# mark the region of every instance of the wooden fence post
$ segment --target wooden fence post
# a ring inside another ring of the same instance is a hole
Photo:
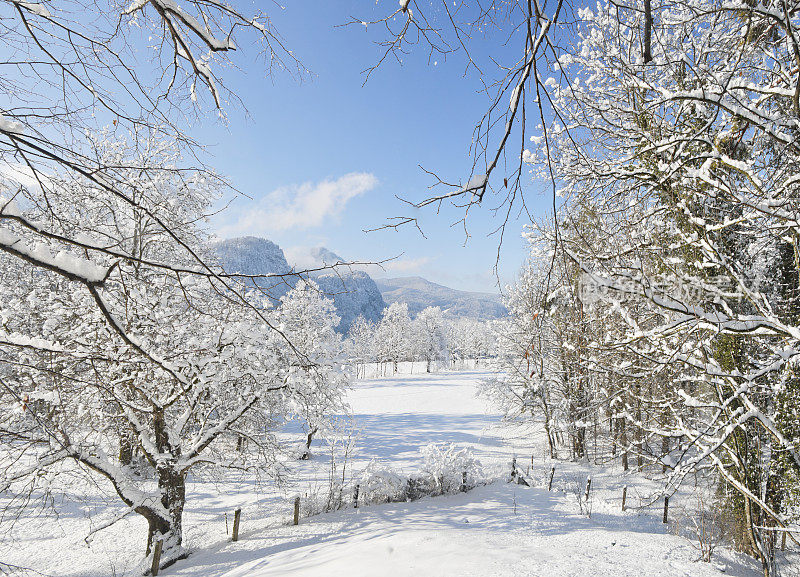
[[[359,497],[360,485],[356,483],[354,490],[353,498],[354,504],[354,508],[358,510],[358,501]]]
[[[151,573],[153,576],[157,576],[159,571],[160,565],[160,559],[162,551],[163,541],[159,539],[155,544],[153,553],[153,557],[151,567]]]
[[[516,477],[516,457],[513,457],[511,467],[511,478],[513,481]]]
[[[241,513],[241,508],[237,508],[234,513],[234,517],[232,535],[232,541],[234,542],[238,541],[238,537],[240,521]]]
[[[587,481],[585,493],[585,501],[589,502],[588,501],[590,493],[591,485],[591,476],[589,476],[588,478],[587,476]]]
[[[300,498],[301,497],[297,496],[294,501],[294,509],[293,524],[295,525],[299,525],[300,511]]]
[[[533,469],[534,465],[534,455],[531,455],[531,470]]]
[[[786,538],[787,532],[784,527],[784,530],[782,536],[781,547],[781,551],[785,551],[786,545]]]
[[[226,511],[224,514],[225,523],[226,527],[226,535],[230,534],[229,533],[229,529],[227,513]]]
[[[626,509],[627,486],[628,485],[625,485],[624,487],[623,485],[622,500],[622,511],[624,512]]]
[[[551,491],[554,475],[555,467],[554,464],[551,468],[548,486],[548,491]]]
[[[665,495],[664,500],[663,521],[665,525],[668,521],[668,517],[669,497]]]

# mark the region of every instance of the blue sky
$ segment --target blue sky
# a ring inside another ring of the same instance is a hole
[[[243,100],[247,110],[229,106],[227,124],[203,125],[196,135],[210,147],[212,165],[251,198],[238,197],[228,209],[211,223],[219,236],[258,235],[279,243],[289,256],[301,259],[305,249],[323,245],[347,259],[376,261],[400,255],[382,276],[419,276],[463,290],[497,290],[491,270],[495,262],[498,239],[486,235],[500,225],[487,206],[471,213],[468,222],[471,237],[466,244],[463,226],[450,226],[463,215],[459,209],[423,210],[418,214],[426,239],[414,227],[366,233],[362,230],[380,226],[388,217],[409,214],[409,207],[394,196],[416,201],[427,197],[432,180],[418,165],[437,172],[451,181],[467,180],[471,163],[468,152],[474,126],[488,105],[488,96],[478,92],[481,86],[474,74],[465,75],[463,54],[429,58],[420,45],[399,64],[389,58],[364,86],[363,69],[375,63],[382,52],[372,41],[383,37],[378,27],[335,27],[355,16],[365,20],[395,9],[395,0],[351,1],[298,0],[270,13],[287,44],[314,75],[301,82],[279,72],[268,78],[252,49],[243,49],[234,61],[240,68],[226,71],[228,84]],[[502,282],[511,281],[525,258],[526,248],[520,234],[525,218],[510,224],[501,254],[500,273]],[[497,56],[513,63],[514,53],[496,35],[475,40],[475,53]],[[552,200],[531,183],[526,192],[535,212],[543,213]]]

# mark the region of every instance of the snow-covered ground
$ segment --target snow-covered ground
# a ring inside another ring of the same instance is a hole
[[[541,445],[528,432],[502,425],[497,414],[475,395],[478,382],[488,375],[478,370],[432,374],[410,374],[357,382],[350,395],[355,431],[347,458],[337,455],[337,475],[344,464],[347,479],[363,470],[371,460],[409,475],[420,467],[422,447],[434,442],[471,448],[483,464],[487,477],[504,478],[508,473],[513,455],[525,471],[533,459],[532,488],[500,481],[464,494],[342,510],[302,519],[300,526],[290,525],[293,495],[300,494],[305,501],[328,490],[330,465],[323,446],[311,461],[298,463],[291,482],[279,490],[271,482],[260,486],[249,480],[193,480],[184,522],[186,544],[193,552],[190,557],[162,571],[162,575],[245,577],[359,575],[543,575],[554,576],[602,574],[606,577],[634,575],[758,575],[757,566],[742,557],[720,550],[711,564],[697,562],[698,552],[688,539],[675,535],[674,525],[662,525],[660,503],[647,504],[653,485],[635,476],[621,477],[620,471],[574,463],[557,462],[552,493],[545,488],[550,463],[543,458]],[[46,575],[92,576],[134,574],[144,549],[145,523],[132,515],[84,541],[91,528],[106,520],[117,505],[112,497],[102,497],[99,489],[83,486],[55,504],[60,517],[27,513],[4,538],[0,551],[2,562],[30,567]],[[593,479],[590,517],[581,512],[577,497],[590,471]],[[231,543],[225,529],[236,507],[243,507],[240,541]],[[679,521],[683,506],[691,506],[691,497],[679,494],[671,499],[671,516]],[[620,511],[621,486],[628,485],[629,511]]]

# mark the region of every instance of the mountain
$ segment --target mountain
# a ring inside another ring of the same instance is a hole
[[[319,286],[321,291],[332,299],[337,313],[341,319],[337,328],[339,332],[346,333],[353,321],[359,316],[372,321],[378,321],[386,305],[373,279],[366,272],[340,267],[335,270],[322,271],[309,275]],[[212,246],[226,271],[248,274],[285,274],[292,270],[283,251],[277,244],[265,239],[253,237],[241,237],[218,242]],[[325,266],[347,261],[341,257],[322,247],[311,250],[312,266]],[[259,281],[259,286],[270,289],[270,293],[277,298],[285,294],[298,279],[289,277],[286,282],[265,280]]]
[[[401,278],[376,279],[375,281],[386,303],[403,302],[408,304],[409,312],[414,315],[428,306],[438,306],[453,317],[462,317],[483,320],[500,318],[507,315],[508,311],[502,303],[500,295],[490,293],[472,292],[461,291],[437,284],[420,277],[399,277]]]
[[[288,263],[282,250],[277,244],[262,238],[247,236],[220,241],[213,244],[214,250],[224,264],[228,273],[261,274],[284,274],[290,272],[291,268]]]
[[[333,299],[337,313],[341,318],[338,329],[341,332],[346,332],[358,316],[362,316],[368,321],[379,321],[383,311],[387,306],[375,282],[367,273],[355,270],[351,271],[337,269],[337,272],[313,275],[315,281],[323,292]]]
[[[247,236],[219,241],[212,244],[212,248],[218,257],[220,262],[227,273],[238,273],[254,275],[263,274],[286,274],[292,271],[282,250],[277,244],[262,238]],[[289,277],[285,279],[260,279],[256,282],[260,287],[268,291],[275,304],[289,291],[296,280]]]
[[[332,265],[341,262],[347,262],[337,254],[323,247],[317,247],[309,250],[309,256],[315,264]]]
[[[379,321],[387,302],[406,302],[412,316],[428,306],[438,306],[451,316],[483,320],[503,317],[508,313],[497,294],[460,291],[434,283],[420,277],[406,277],[374,280],[365,272],[344,267],[322,271],[309,275],[332,300],[341,319],[337,330],[345,334],[352,323],[359,315],[370,321]],[[282,249],[276,244],[266,239],[254,237],[242,237],[216,242],[213,247],[226,271],[230,273],[259,274],[286,274],[292,270]],[[304,255],[303,268],[331,265],[347,260],[326,248],[318,247]],[[259,286],[269,290],[275,301],[288,292],[297,278],[258,281]]]
[[[379,321],[386,305],[374,280],[365,272],[344,267],[338,267],[334,270],[323,271],[312,275],[322,291],[333,299],[337,313],[341,318],[339,328],[339,332],[346,332],[359,315],[370,321]],[[318,247],[311,250],[309,254],[314,266],[327,266],[347,262],[344,258],[324,247]]]

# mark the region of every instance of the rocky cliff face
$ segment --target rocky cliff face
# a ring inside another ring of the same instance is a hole
[[[228,272],[239,272],[247,274],[255,274],[288,273],[291,269],[282,250],[277,244],[265,239],[250,236],[225,240],[214,243],[213,247]]]
[[[266,239],[248,236],[224,240],[213,244],[212,248],[218,257],[220,262],[227,273],[238,273],[254,275],[267,274],[286,274],[292,271],[281,248],[276,244]],[[259,279],[256,284],[272,297],[273,304],[277,304],[282,296],[286,294],[293,286],[297,279],[289,278]]]
[[[346,332],[358,316],[363,316],[366,320],[375,321],[379,320],[386,305],[374,280],[366,273],[361,271],[343,272],[315,275],[314,279],[323,291],[333,299],[337,312],[341,319],[339,327],[339,332]]]
[[[353,321],[360,316],[372,321],[380,319],[381,314],[386,305],[373,279],[366,272],[340,267],[333,271],[324,271],[310,275],[325,294],[332,298],[341,321],[337,328],[339,332],[346,333]],[[218,242],[212,245],[226,271],[248,274],[284,274],[290,272],[291,268],[281,248],[276,244],[268,240],[254,237],[241,237]],[[279,300],[299,279],[289,277],[285,282],[280,279],[266,279],[258,282],[259,286],[269,291],[271,296]],[[346,260],[326,249],[320,248],[311,252],[318,265],[331,265]]]

